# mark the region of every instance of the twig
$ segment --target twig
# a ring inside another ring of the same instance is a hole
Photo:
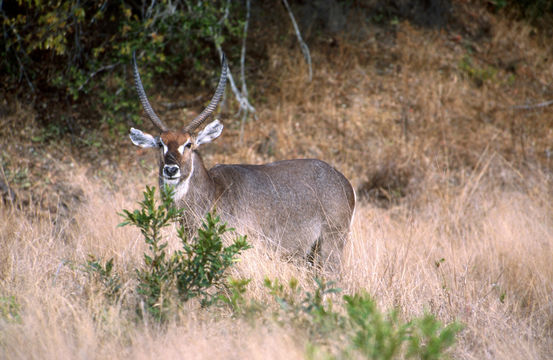
[[[72,66],[71,65],[71,61],[73,62],[74,63],[78,61],[81,57],[82,51],[80,39],[81,31],[81,27],[76,15],[75,14],[74,9],[80,7],[80,0],[77,0],[77,1],[73,8],[71,12],[72,15],[70,17],[73,21],[74,33],[75,49],[72,58],[70,62],[69,60],[68,67]]]
[[[221,26],[223,25],[225,20],[227,19],[229,15],[230,5],[230,0],[227,0],[226,6],[225,7],[225,11],[223,17],[218,21],[218,25]]]
[[[245,61],[246,47],[248,28],[249,25],[251,1],[247,0],[246,3],[247,12],[246,13],[246,18],[244,26],[244,32],[242,41],[242,45],[240,63],[240,67],[242,86],[241,94],[244,98],[248,99],[248,93],[245,74]],[[244,112],[241,120],[240,133],[240,142],[243,142],[244,125],[247,119],[248,113],[247,107]]]
[[[62,266],[65,265],[66,261],[64,260],[62,260],[58,265],[56,269],[56,271],[54,275],[53,282],[53,286],[57,285],[56,284],[57,279]]]
[[[12,208],[13,209],[15,205],[14,206],[16,199],[17,201],[17,195],[13,189],[9,186],[9,183],[3,166],[0,162],[0,174],[3,178],[0,178],[0,194],[4,200],[9,200]]]
[[[231,87],[231,89],[239,103],[240,107],[240,110],[246,110],[252,113],[256,112],[255,108],[249,103],[248,99],[242,96],[235,83],[231,72],[229,67],[228,76],[228,77]],[[222,56],[222,50],[220,45],[216,43],[216,48],[220,56]]]
[[[147,9],[144,17],[142,18],[148,19],[152,17],[152,12],[156,2],[154,1],[156,0],[152,0],[150,5]]]
[[[553,104],[553,100],[548,100],[550,101],[547,101],[535,104],[527,105],[518,105],[510,107],[509,109],[514,109],[529,110],[537,108],[541,108],[549,106]]]
[[[250,0],[247,0],[246,3],[247,10],[245,23],[244,26],[244,32],[242,42],[241,56],[240,60],[241,68],[242,94],[243,96],[248,97],[248,92],[245,77],[245,60],[246,48],[246,44],[248,29],[250,14]]]
[[[99,73],[106,70],[109,70],[119,65],[119,62],[112,64],[100,67],[100,68],[93,72],[89,74],[88,78],[86,80],[78,89],[78,91],[81,91],[84,86],[95,76]]]
[[[31,93],[35,93],[35,89],[32,83],[29,78],[26,69],[25,71],[25,67],[23,64],[21,60],[17,54],[18,50],[14,51],[14,54],[19,65],[20,74],[20,78],[19,81],[21,81],[21,77],[24,77],[27,82],[27,83],[31,90]]]
[[[245,76],[243,72],[244,65],[245,61],[245,42],[249,20],[250,8],[250,0],[247,0],[247,16],[244,30],[245,31],[241,56],[242,86],[244,92],[245,88],[246,95],[239,91],[235,83],[232,74],[229,67],[228,74],[228,79],[231,86],[231,90],[234,94],[239,104],[239,110],[238,114],[244,111],[247,117],[247,113],[255,113],[256,111],[254,107],[249,103],[247,95],[247,89],[245,83]],[[227,0],[225,12],[223,16],[218,23],[221,28],[229,14],[230,0]],[[216,40],[216,31],[212,31],[214,35],[214,41],[215,45],[220,57],[222,57],[223,52],[220,44]]]
[[[308,65],[309,73],[309,83],[312,79],[312,69],[311,58],[309,49],[307,45],[302,38],[299,28],[296,22],[293,14],[287,0],[282,0],[282,2],[286,8],[291,20],[297,37],[300,44],[301,50],[306,61]]]

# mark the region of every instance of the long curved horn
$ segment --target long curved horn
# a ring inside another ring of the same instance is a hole
[[[216,108],[224,93],[227,79],[228,66],[224,52],[222,55],[222,69],[218,85],[214,94],[210,102],[206,108],[189,124],[185,127],[183,131],[190,133],[203,123],[212,113]]]
[[[136,61],[135,53],[133,50],[133,69],[135,86],[141,103],[148,117],[154,125],[164,132],[168,130],[167,126],[166,126],[156,114],[150,104],[148,100],[142,84]]]

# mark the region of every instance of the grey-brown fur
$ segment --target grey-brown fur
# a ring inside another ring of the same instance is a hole
[[[218,165],[207,171],[198,153],[194,151],[192,158],[194,165],[194,172],[190,180],[188,193],[174,199],[179,206],[187,208],[187,224],[192,228],[196,228],[203,215],[214,207],[221,217],[240,232],[245,232],[263,240],[285,254],[303,258],[311,262],[324,263],[333,268],[339,266],[341,253],[348,235],[355,204],[354,190],[348,180],[338,171],[323,161],[312,159],[285,160],[263,165]],[[181,182],[177,187],[176,194],[183,185]]]

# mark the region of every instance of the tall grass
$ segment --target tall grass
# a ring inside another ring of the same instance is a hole
[[[553,271],[550,255],[553,244],[553,224],[549,198],[537,197],[524,191],[488,186],[495,181],[485,174],[471,189],[470,201],[466,201],[464,193],[436,199],[416,208],[401,206],[384,209],[362,203],[357,210],[350,243],[344,254],[344,268],[339,285],[347,294],[366,289],[384,309],[398,308],[402,317],[409,318],[429,311],[447,323],[456,319],[466,324],[454,353],[459,358],[481,358],[485,357],[531,359],[545,358],[552,353]],[[122,277],[122,297],[133,296],[134,278],[131,269],[139,264],[144,247],[136,231],[116,226],[119,220],[115,213],[122,207],[132,207],[138,192],[128,197],[120,193],[105,193],[101,184],[82,178],[75,178],[76,182],[91,191],[72,218],[58,219],[5,207],[1,208],[2,279],[0,283],[0,293],[3,300],[12,299],[13,307],[2,301],[0,343],[7,358],[129,358],[151,358],[159,356],[205,358],[300,358],[305,356],[306,336],[270,322],[252,322],[198,308],[196,304],[187,305],[181,314],[163,328],[154,323],[134,323],[134,316],[118,302],[106,303],[101,292],[83,269],[89,254],[114,258]],[[255,248],[246,252],[232,272],[231,276],[253,278],[246,293],[246,298],[266,304],[270,297],[263,284],[264,277],[286,280],[295,277],[308,289],[311,280],[307,269],[286,263],[254,241]],[[177,242],[176,236],[169,231],[167,235]]]

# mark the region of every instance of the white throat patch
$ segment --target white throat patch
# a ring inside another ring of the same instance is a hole
[[[190,182],[192,176],[194,171],[194,160],[192,157],[190,172],[186,179],[176,188],[175,199],[175,200],[182,199],[186,196],[189,190]]]
[[[163,180],[164,184],[169,185],[174,187],[178,184],[179,180],[178,178],[174,179],[168,179],[164,177],[163,176]]]

